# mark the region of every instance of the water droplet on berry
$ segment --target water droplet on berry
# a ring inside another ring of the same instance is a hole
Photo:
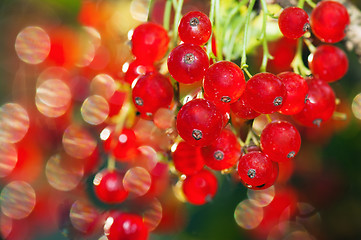
[[[185,55],[183,59],[183,60],[185,63],[190,65],[191,64],[195,61],[195,57],[194,54],[190,53],[189,53]]]
[[[143,106],[143,100],[139,97],[135,97],[135,103],[140,106]]]
[[[287,158],[293,158],[295,155],[295,151],[292,151],[288,153]]]
[[[252,179],[256,176],[256,170],[254,169],[249,169],[247,173],[248,177]]]
[[[192,135],[195,140],[199,140],[202,139],[202,131],[197,129],[195,129],[192,131]]]
[[[199,19],[197,17],[193,17],[190,21],[190,26],[194,27],[198,26],[199,22]]]
[[[221,99],[221,101],[225,103],[229,103],[231,100],[231,98],[227,96],[223,96]]]
[[[224,153],[222,151],[218,150],[214,153],[214,157],[215,159],[221,161],[219,160],[223,160],[224,156]]]
[[[274,106],[278,106],[282,104],[283,98],[281,97],[276,97],[273,102]]]
[[[320,126],[322,122],[322,119],[315,119],[313,122],[313,124],[317,126],[317,127],[321,127]]]

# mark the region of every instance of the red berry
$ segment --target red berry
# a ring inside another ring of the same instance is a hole
[[[239,143],[236,135],[231,131],[227,129],[223,129],[220,136],[210,145],[205,147],[201,147],[201,152],[204,159],[206,165],[212,169],[217,170],[222,170],[230,168],[235,165],[239,158],[241,154],[241,147]]]
[[[231,104],[230,105],[231,111],[238,117],[244,119],[253,119],[261,114],[257,112],[252,109],[246,101],[245,96],[245,94],[242,94],[240,98],[235,102]]]
[[[320,1],[313,10],[311,14],[311,18],[310,20],[312,31],[321,41],[329,43],[333,43],[341,41],[345,35],[345,29],[350,22],[349,15],[346,8],[341,4],[337,2],[333,1]]]
[[[176,169],[180,172],[187,175],[191,175],[196,173],[203,169],[204,165],[204,161],[201,155],[200,148],[195,146],[189,145],[188,143],[184,142],[180,142],[177,146],[177,147],[173,154],[173,162]]]
[[[147,240],[149,234],[148,229],[143,220],[139,215],[132,214],[126,213],[119,213],[109,217],[108,218],[104,227],[105,234],[109,240]],[[107,225],[108,221],[111,225]]]
[[[278,23],[280,30],[284,36],[288,38],[295,39],[300,38],[309,28],[310,27],[308,14],[302,9],[297,7],[288,7],[283,10],[278,19]]]
[[[188,201],[193,204],[197,205],[201,205],[206,203],[212,200],[215,195],[217,191],[218,185],[217,179],[212,172],[207,170],[203,170],[199,172],[186,178],[183,183],[183,191]]]
[[[123,184],[123,174],[117,171],[110,171],[105,169],[95,175],[93,182],[94,186],[94,192],[98,199],[105,203],[112,204],[118,204],[122,202],[126,199],[128,195],[128,191],[125,190]]]
[[[113,130],[112,130],[108,128],[109,131],[111,131],[111,134],[105,139],[104,144],[104,150],[110,152],[111,150],[114,156],[117,160],[127,160],[132,158],[136,155],[137,151],[137,146],[136,137],[134,131],[131,129],[124,128],[120,134],[116,136],[114,134]]]
[[[340,49],[332,45],[320,45],[313,54],[313,58],[309,63],[310,68],[314,76],[328,82],[333,82],[338,80],[342,78],[346,73],[348,69],[348,60],[346,54]]]
[[[189,44],[185,43],[185,44],[180,45],[173,49],[170,54],[168,58],[168,62],[167,63],[169,72],[176,81],[187,84],[193,83],[202,80],[209,65],[209,60],[207,55],[205,51],[201,47],[197,45]]]
[[[226,61],[220,61],[210,66],[206,73],[203,84],[205,93],[207,97],[215,102],[232,103],[236,101],[241,96],[244,91],[246,83],[245,78],[243,72],[237,65],[232,62]]]
[[[197,11],[192,11],[183,16],[180,22],[178,29],[178,33],[181,40],[186,43],[190,43],[198,45],[202,45],[206,43],[209,39],[211,35],[212,30],[212,26],[208,16],[201,12]]]
[[[301,144],[301,138],[299,133],[297,129],[293,125],[288,122],[284,121],[277,121],[268,124],[264,129],[261,134],[261,138],[260,139],[262,151],[269,156],[270,159],[277,162],[281,162],[289,160],[293,158],[298,152],[300,148]]]
[[[274,184],[277,179],[279,172],[279,164],[276,162],[272,162],[272,169],[271,176],[270,176],[268,181],[265,184],[257,186],[251,186],[246,184],[241,180],[242,183],[248,188],[254,190],[259,190],[266,189],[270,187]]]
[[[168,78],[158,73],[149,73],[139,78],[137,82],[132,91],[132,95],[133,101],[138,111],[147,116],[151,116],[153,114],[161,107],[168,108],[173,98],[173,89],[171,84]]]
[[[269,73],[258,73],[248,80],[246,84],[246,88],[244,93],[246,101],[252,109],[260,113],[269,114],[279,110],[283,106],[283,102],[285,101],[287,96],[287,92],[285,87],[282,82],[278,77],[273,74]]]
[[[195,99],[190,101],[183,106],[178,113],[176,123],[178,132],[181,137],[188,143],[192,145],[205,146],[211,144],[215,139],[219,137],[223,126],[223,118],[221,114],[215,105],[211,102],[207,100],[203,99]]]
[[[156,71],[155,70],[155,68],[153,64],[149,63],[145,63],[137,59],[136,59],[130,63],[128,69],[125,74],[124,76],[124,80],[130,84],[138,77],[146,74],[147,73]]]
[[[238,163],[238,173],[241,179],[246,185],[250,187],[254,187],[261,186],[269,182],[272,177],[273,167],[272,161],[269,158],[265,153],[258,151],[253,151],[246,154],[241,157]]]
[[[305,106],[301,112],[293,116],[294,119],[303,125],[308,126],[320,126],[320,124],[326,121],[331,118],[335,109],[335,95],[332,89],[327,82],[316,78],[312,78],[307,80],[309,91],[307,99]]]
[[[278,111],[281,113],[287,115],[292,115],[297,113],[301,111],[303,108],[305,104],[305,100],[308,92],[308,87],[307,83],[305,79],[299,75],[293,72],[284,72],[277,75],[281,80],[286,88],[287,93],[287,97],[283,104],[282,108]]]
[[[135,57],[143,62],[152,63],[159,60],[163,58],[166,53],[168,48],[169,38],[166,30],[161,26],[153,23],[147,22],[149,23],[144,23],[135,28],[132,37],[132,52]]]

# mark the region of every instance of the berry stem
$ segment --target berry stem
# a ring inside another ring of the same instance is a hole
[[[170,23],[170,19],[172,4],[172,0],[167,0],[166,2],[164,14],[163,21],[163,25],[164,29],[168,32],[169,31]]]
[[[313,8],[317,7],[316,6],[316,4],[311,0],[306,0],[307,4]]]
[[[249,23],[252,11],[256,0],[250,0],[249,6],[248,6],[246,18],[245,23],[244,35],[243,44],[243,49],[241,61],[241,68],[243,69],[248,67],[248,65],[246,63],[246,50],[248,37],[248,33]]]
[[[173,46],[176,46],[177,44],[178,34],[178,27],[181,16],[181,12],[183,5],[183,0],[178,0],[177,5],[175,11],[176,9],[175,15],[173,27]]]
[[[300,39],[298,39],[297,51],[295,56],[291,64],[292,67],[295,73],[302,75],[304,77],[311,74],[311,71],[304,65],[302,57],[302,53],[303,41],[300,37]]]
[[[309,39],[304,39],[304,41],[311,53],[314,53],[316,50],[316,48]]]
[[[217,0],[211,0],[210,9],[209,18],[212,25],[212,29],[213,29],[214,23],[214,17],[215,1]],[[207,48],[207,54],[209,57],[209,58],[211,57],[212,49],[212,38],[213,32],[212,34],[209,40],[208,39]]]
[[[297,7],[302,8],[303,10],[305,0],[299,0],[298,5],[297,3]]]
[[[332,116],[333,119],[336,120],[347,120],[347,114],[341,112],[337,112],[335,111]]]
[[[226,60],[229,61],[232,59],[232,56],[235,43],[238,35],[241,30],[244,26],[245,22],[245,18],[239,18],[237,24],[236,28],[234,30],[230,39],[226,53]]]
[[[150,20],[150,17],[153,9],[154,1],[155,0],[150,0],[148,6],[148,11],[147,22],[151,21]]]
[[[269,114],[265,114],[269,123],[273,122],[272,121],[272,119]]]
[[[215,29],[216,35],[215,33],[216,39],[215,37],[216,43],[216,53],[217,61],[221,61],[223,58],[223,54],[222,50],[223,46],[222,36],[221,20],[220,7],[220,0],[215,0],[215,9],[214,7],[215,13]]]
[[[249,78],[252,78],[252,74],[249,72],[247,68],[245,68],[242,70],[246,73]]]
[[[263,52],[262,64],[260,68],[261,73],[262,72],[266,72],[267,65],[268,59],[272,59],[273,58],[270,54],[268,48],[266,32],[267,19],[268,13],[267,5],[265,1],[266,0],[261,0],[262,7],[263,11],[263,19],[262,30],[262,34],[260,38],[262,40]]]

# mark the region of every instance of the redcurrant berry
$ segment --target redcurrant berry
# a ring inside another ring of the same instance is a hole
[[[220,135],[211,145],[201,148],[201,152],[204,159],[206,165],[212,169],[217,170],[222,170],[230,168],[236,164],[241,154],[241,147],[239,143],[236,135],[231,131],[227,129],[223,129]]]
[[[211,102],[207,100],[203,99],[195,99],[190,101],[183,106],[178,113],[176,123],[178,132],[181,137],[188,143],[192,145],[205,146],[211,144],[215,139],[219,137],[223,126],[223,119],[221,114],[215,105]]]
[[[137,59],[136,59],[130,63],[128,68],[124,76],[124,80],[130,84],[132,84],[134,80],[138,77],[147,74],[145,73],[154,72],[155,70],[155,68],[153,64],[149,63],[145,63]]]
[[[258,73],[248,80],[246,84],[246,88],[244,93],[246,101],[252,109],[260,113],[269,114],[279,110],[283,106],[283,102],[286,100],[287,94],[286,88],[282,82],[278,77],[273,74],[269,73]]]
[[[244,91],[246,83],[245,78],[243,72],[237,65],[232,62],[226,61],[221,61],[216,63],[209,67],[206,73],[203,84],[204,88],[204,91],[208,98],[215,102],[232,103],[236,101],[241,96]]]
[[[107,130],[111,131],[110,135],[105,139],[104,144],[104,150],[107,151],[111,151],[114,156],[117,160],[127,160],[132,158],[136,155],[137,151],[137,146],[136,137],[134,131],[131,129],[124,128],[120,134],[116,136],[114,134],[113,129],[108,128]]]
[[[193,83],[202,80],[205,74],[205,72],[209,66],[209,60],[207,55],[205,51],[201,47],[197,45],[189,44],[185,43],[185,44],[180,45],[173,49],[170,54],[168,58],[168,62],[167,63],[169,72],[176,81],[187,84]]]
[[[251,186],[246,184],[241,180],[242,183],[248,188],[254,190],[261,190],[266,189],[270,187],[274,184],[277,179],[279,172],[279,164],[276,162],[272,162],[272,169],[271,176],[270,176],[268,181],[265,184],[257,186]]]
[[[196,173],[203,169],[204,165],[204,161],[201,155],[200,148],[195,146],[189,145],[188,143],[184,142],[180,142],[177,146],[177,147],[173,154],[173,162],[176,169],[180,172],[187,175],[191,175]]]
[[[198,45],[202,45],[206,43],[209,39],[211,35],[212,27],[211,23],[207,15],[201,12],[197,11],[192,11],[183,16],[179,24],[178,31],[179,36],[182,41],[186,43],[190,43]]]
[[[212,172],[207,170],[203,170],[191,176],[187,176],[183,183],[183,191],[188,201],[193,204],[197,205],[201,205],[211,201],[215,195],[217,191],[218,185],[217,179]]]
[[[293,125],[288,122],[284,121],[275,121],[277,122],[272,122],[267,125],[263,130],[261,134],[260,140],[262,151],[269,156],[270,159],[277,162],[281,162],[293,159],[298,152],[300,148],[301,142],[301,138],[299,133],[297,129]]]
[[[346,73],[348,69],[348,60],[346,54],[340,49],[332,45],[320,45],[313,54],[312,60],[309,63],[310,68],[314,76],[315,76],[325,81],[329,82],[333,82],[338,80],[342,78]]]
[[[265,153],[258,151],[253,151],[246,154],[241,157],[238,163],[238,173],[241,179],[245,184],[246,186],[253,187],[262,186],[269,182],[272,177],[273,167],[272,161],[269,158]]]
[[[341,41],[345,35],[345,29],[350,22],[349,17],[347,10],[343,5],[338,2],[334,1],[320,1],[313,10],[311,14],[311,18],[310,20],[312,31],[321,41],[329,43],[333,43]]]
[[[161,26],[153,23],[148,22],[140,25],[135,28],[132,37],[132,52],[135,57],[143,62],[152,63],[159,60],[163,58],[167,51],[168,47],[169,39],[167,31]]]
[[[230,105],[231,110],[235,115],[237,117],[244,119],[253,119],[261,114],[257,112],[252,109],[246,101],[245,96],[245,94],[242,94],[240,98],[235,102],[231,104]]]
[[[309,91],[306,101],[305,106],[301,112],[293,116],[294,119],[303,125],[308,126],[320,126],[324,122],[331,118],[334,112],[335,108],[335,95],[332,89],[327,82],[316,78],[312,78],[307,80]]]
[[[287,115],[292,115],[297,113],[301,111],[303,108],[305,104],[305,100],[308,92],[308,86],[305,79],[299,75],[293,72],[284,72],[277,75],[281,80],[286,88],[287,93],[287,97],[283,104],[282,108],[278,111],[281,113]]]
[[[297,7],[288,7],[283,10],[278,19],[278,23],[280,30],[284,36],[288,38],[295,39],[300,38],[310,27],[308,14],[302,9]]]
[[[124,189],[123,182],[123,174],[117,171],[110,171],[105,169],[95,175],[93,182],[95,195],[96,195],[98,199],[105,203],[112,204],[118,204],[122,202],[126,199],[128,195],[128,191]]]
[[[173,89],[171,84],[168,78],[158,73],[149,73],[140,77],[137,82],[132,91],[132,95],[133,101],[138,111],[147,116],[152,116],[160,107],[168,108],[173,98]]]

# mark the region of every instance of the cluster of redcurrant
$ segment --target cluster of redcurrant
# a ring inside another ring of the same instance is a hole
[[[277,75],[267,72],[251,75],[244,64],[240,67],[232,61],[219,60],[213,56],[222,56],[222,52],[217,52],[217,34],[212,39],[212,24],[207,15],[198,11],[189,12],[181,18],[178,27],[178,34],[181,42],[167,54],[169,44],[177,45],[177,37],[173,31],[173,37],[176,41],[172,43],[165,28],[150,22],[142,24],[135,28],[131,40],[131,50],[135,58],[129,65],[124,77],[125,81],[132,85],[132,98],[134,105],[142,119],[150,120],[169,137],[167,144],[157,149],[178,178],[182,185],[182,192],[189,203],[200,205],[209,202],[216,194],[218,185],[215,171],[226,173],[237,172],[237,177],[248,188],[257,190],[268,188],[275,183],[279,170],[278,163],[292,160],[300,150],[301,136],[296,127],[288,121],[272,119],[270,115],[277,112],[289,116],[304,126],[319,126],[334,115],[337,98],[328,83],[338,80],[344,76],[348,67],[347,57],[342,50],[332,45],[321,45],[316,48],[303,35],[311,29],[313,34],[324,43],[336,43],[345,37],[345,29],[349,22],[349,16],[344,6],[334,1],[322,1],[311,11],[311,21],[303,8],[303,0],[301,6],[285,8],[278,18],[279,29],[286,38],[299,39],[300,49],[304,40],[309,47],[312,54],[308,61],[313,77],[305,76],[303,62],[299,61],[300,55],[296,55],[293,64],[295,72],[284,72]],[[134,129],[123,127],[128,109],[123,104],[116,127],[108,127],[108,135],[104,139],[104,149],[113,157],[123,163],[135,157],[138,153],[137,137]],[[119,204],[126,200],[129,194],[129,187],[124,188],[124,174],[112,166],[96,174],[94,181],[94,192],[98,199],[107,204]],[[139,215],[126,213],[118,213],[109,216],[104,229],[108,239],[147,239],[148,229]],[[251,127],[244,142],[241,138],[238,130],[228,122],[235,119],[251,120],[263,114],[269,119],[259,137]],[[192,87],[181,102],[180,87],[194,86]],[[244,72],[250,77],[247,81]]]

